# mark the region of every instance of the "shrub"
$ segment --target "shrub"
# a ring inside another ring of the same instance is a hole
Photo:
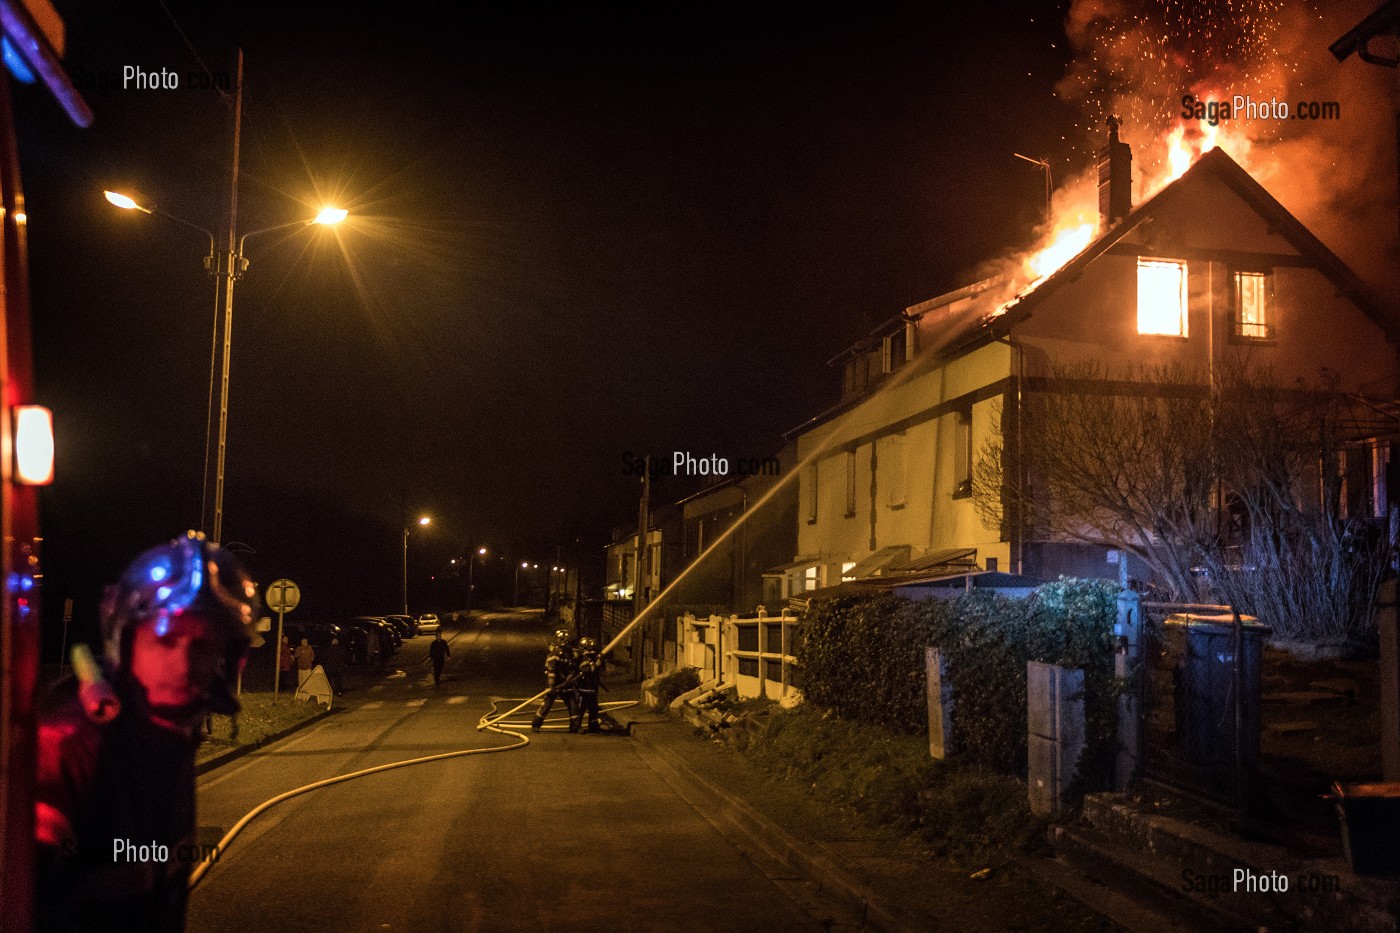
[[[652,684],[660,706],[667,706],[682,694],[699,686],[700,682],[698,669],[693,667],[680,667],[657,678]]]
[[[1112,669],[1112,626],[1116,616],[1116,587],[1106,582],[1063,580],[1040,587],[1032,597],[1022,600],[975,592],[954,600],[907,600],[896,596],[840,597],[816,602],[804,620],[798,656],[803,666],[804,692],[810,702],[848,720],[922,735],[927,729],[925,646],[938,646],[946,657],[952,690],[954,740],[964,761],[1007,774],[1023,774],[1026,764],[1026,664],[1033,659],[1085,670],[1087,746],[1080,772],[1094,785],[1103,781],[1110,770],[1116,731],[1116,690]]]

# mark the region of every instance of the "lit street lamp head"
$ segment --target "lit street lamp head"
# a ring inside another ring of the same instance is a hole
[[[126,210],[139,210],[147,213],[151,213],[149,209],[143,207],[128,196],[108,190],[104,190],[104,195],[107,200],[116,207]]]
[[[419,526],[425,526],[429,525],[431,520],[429,516],[423,516],[418,521]]]
[[[325,207],[318,214],[312,222],[323,225],[334,225],[344,220],[348,214],[348,210],[329,207]]]

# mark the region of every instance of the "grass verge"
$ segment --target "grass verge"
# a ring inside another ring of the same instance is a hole
[[[256,744],[270,736],[316,715],[323,708],[310,701],[299,701],[283,690],[275,703],[271,692],[251,692],[245,690],[240,699],[243,708],[237,719],[237,737],[233,735],[234,718],[220,715],[212,716],[213,731],[199,747],[196,760],[198,764],[238,747]]]
[[[1032,849],[1044,839],[1043,826],[1029,811],[1024,783],[977,767],[930,759],[926,740],[873,725],[850,722],[805,706],[793,711],[773,710],[762,725],[733,734],[732,740],[738,749],[761,768],[786,781],[800,782],[819,798],[850,809],[868,819],[920,837],[932,852],[960,862],[979,861]]]

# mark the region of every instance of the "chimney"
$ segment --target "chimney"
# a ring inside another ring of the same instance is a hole
[[[1121,121],[1117,116],[1108,116],[1109,137],[1108,144],[1098,152],[1099,202],[1101,221],[1101,230],[1105,231],[1128,214],[1132,210],[1131,193],[1131,166],[1132,156],[1130,146],[1119,140],[1118,131]]]

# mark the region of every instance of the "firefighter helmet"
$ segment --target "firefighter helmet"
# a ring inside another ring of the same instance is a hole
[[[590,637],[585,637],[579,640],[579,648],[583,651],[591,651],[597,648],[596,641]]]
[[[210,711],[232,714],[239,708],[230,684],[244,658],[254,632],[257,601],[255,586],[232,553],[206,540],[202,533],[191,531],[182,537],[148,550],[131,563],[116,584],[107,588],[100,613],[108,662],[124,672],[129,669],[134,630],[140,625],[152,625],[159,636],[169,630],[172,619],[184,612],[195,612],[213,624],[224,643],[224,652],[206,701]]]

